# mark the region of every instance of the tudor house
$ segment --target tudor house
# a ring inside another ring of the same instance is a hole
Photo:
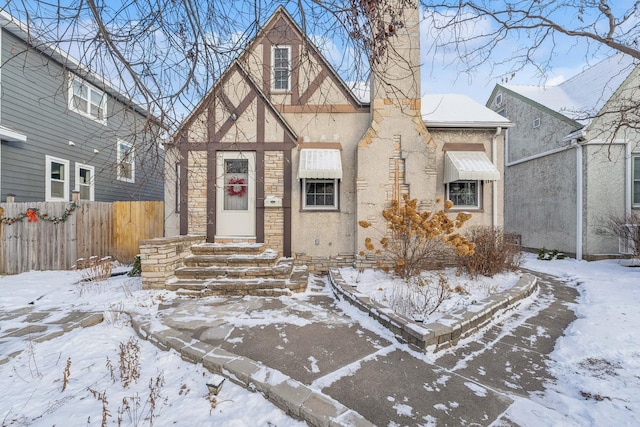
[[[502,226],[502,191],[501,182],[503,134],[498,130],[509,125],[509,121],[480,105],[475,106],[491,114],[489,119],[456,121],[455,114],[441,114],[437,106],[424,107],[420,85],[419,13],[416,7],[405,11],[405,25],[390,40],[393,44],[372,74],[370,99],[365,102],[357,98],[283,7],[278,8],[239,57],[229,67],[183,123],[166,151],[165,192],[166,236],[202,235],[205,242],[260,242],[297,262],[323,272],[331,265],[351,265],[371,231],[357,226],[362,219],[383,227],[382,210],[404,194],[419,201],[420,209],[438,207],[435,200],[455,196],[465,204],[456,208],[473,212],[475,224]],[[434,133],[428,131],[425,121],[434,123]]]

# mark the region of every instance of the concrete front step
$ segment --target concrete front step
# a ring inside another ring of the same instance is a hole
[[[273,250],[267,250],[258,254],[249,254],[243,253],[230,255],[224,254],[193,254],[186,257],[184,262],[186,267],[231,266],[271,266],[275,265],[279,258],[278,253]]]
[[[167,289],[176,291],[178,295],[185,296],[199,297],[208,296],[226,296],[230,295],[243,296],[247,295],[262,296],[267,296],[289,295],[295,292],[301,292],[306,289],[307,281],[305,276],[303,281],[295,281],[287,279],[263,279],[241,280],[215,280],[205,281],[183,280],[175,280],[167,284]]]
[[[264,243],[239,243],[235,244],[229,243],[204,243],[191,246],[191,252],[195,255],[230,255],[247,254],[258,255],[266,251],[266,247]]]
[[[285,279],[291,276],[292,266],[290,263],[273,266],[260,267],[256,266],[233,267],[227,266],[193,267],[181,267],[175,270],[175,276],[179,279],[199,279],[201,280],[223,278],[268,278]]]

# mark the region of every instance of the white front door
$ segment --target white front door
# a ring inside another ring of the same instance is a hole
[[[216,203],[216,237],[255,237],[256,194],[255,183],[255,152],[218,152],[217,156]]]

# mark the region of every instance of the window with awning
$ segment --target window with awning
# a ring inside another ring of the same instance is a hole
[[[495,181],[500,179],[500,173],[484,152],[476,151],[449,151],[445,153],[444,166],[444,182],[445,184],[457,181]]]
[[[342,171],[341,152],[337,149],[302,149],[300,152],[298,175],[298,179],[342,179]]]

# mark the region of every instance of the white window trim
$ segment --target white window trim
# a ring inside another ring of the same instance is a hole
[[[117,175],[117,179],[121,181],[131,183],[135,183],[135,172],[136,168],[135,149],[133,145],[123,140],[118,140],[117,145],[117,160],[116,165]],[[131,178],[121,176],[121,172],[120,165],[122,161],[122,156],[121,145],[129,146],[130,150],[130,162],[132,166],[131,171]]]
[[[285,93],[291,91],[292,57],[292,51],[291,46],[285,45],[276,45],[271,47],[271,91]],[[288,53],[288,65],[287,88],[285,89],[275,87],[276,82],[275,75],[275,49],[287,49]]]
[[[89,201],[95,201],[95,168],[96,167],[80,163],[75,163],[75,191],[80,191],[80,170],[83,169],[89,170],[91,174],[90,176],[89,191],[90,195],[89,196]]]
[[[640,159],[640,153],[633,153],[631,156],[631,203],[633,208],[640,208],[640,200],[634,200],[634,189],[635,185],[634,185],[636,181],[640,181],[640,170],[636,171],[634,166],[636,158]]]
[[[445,192],[447,200],[451,200],[450,195],[450,184],[458,183],[463,182],[476,182],[476,197],[477,205],[454,205],[452,210],[478,210],[482,209],[482,181],[478,180],[462,180],[460,181],[455,181],[445,184]]]
[[[98,89],[75,75],[70,75],[68,82],[68,90],[67,94],[69,110],[73,111],[81,115],[104,125],[107,125],[107,97],[104,91]],[[87,107],[90,111],[82,111],[74,105],[73,98],[73,84],[74,80],[87,87]],[[103,111],[103,118],[101,119],[90,114],[91,98],[91,92],[98,92],[101,96],[101,107]]]
[[[302,209],[310,211],[335,211],[339,210],[339,179],[325,179],[305,178],[301,180],[302,184]],[[306,185],[307,181],[316,182],[333,182],[334,186],[334,201],[333,205],[325,205],[321,206],[311,205],[310,206],[306,204],[306,196],[307,198]]]
[[[69,201],[69,186],[70,164],[69,160],[67,160],[47,155],[45,157],[45,201]],[[63,189],[64,195],[62,198],[55,197],[51,197],[51,162],[62,163],[65,167],[65,178],[62,182],[64,183]]]

